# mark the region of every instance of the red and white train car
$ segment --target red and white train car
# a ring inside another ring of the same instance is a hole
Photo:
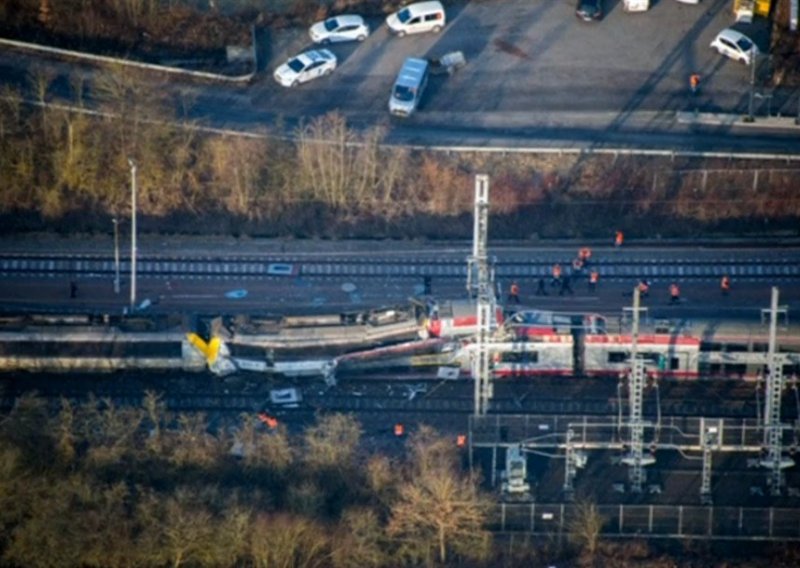
[[[677,336],[670,334],[643,334],[638,337],[637,352],[645,361],[648,374],[676,378],[694,378],[698,376],[700,348],[700,340],[693,337]],[[624,373],[630,368],[630,358],[632,346],[632,335],[616,334],[602,335],[594,334],[583,337],[582,359],[578,374],[589,376],[597,376]]]

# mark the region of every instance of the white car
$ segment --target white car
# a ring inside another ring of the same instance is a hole
[[[292,87],[300,83],[306,82],[318,77],[330,75],[337,66],[337,58],[332,52],[326,49],[312,50],[300,54],[290,59],[275,70],[274,77],[276,81],[285,87]]]
[[[315,23],[309,30],[310,37],[313,42],[326,44],[334,42],[353,41],[364,41],[369,35],[370,31],[369,27],[361,16],[355,15],[343,15],[332,17],[320,22]]]
[[[710,47],[717,50],[720,54],[745,64],[749,65],[753,57],[759,55],[759,49],[752,40],[742,33],[732,28],[726,28],[720,32],[711,43]]]

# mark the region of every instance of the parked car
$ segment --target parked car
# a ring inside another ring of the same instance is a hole
[[[749,65],[753,57],[758,55],[759,50],[756,44],[743,33],[731,28],[726,28],[719,32],[710,45],[710,47],[717,50],[720,54],[740,62]]]
[[[285,87],[293,87],[298,84],[306,82],[318,77],[330,75],[337,66],[337,58],[332,52],[326,49],[312,50],[300,54],[290,59],[275,70],[274,77],[276,81]]]
[[[410,4],[386,18],[386,23],[391,32],[400,37],[411,34],[431,31],[438,34],[446,24],[446,15],[443,5],[438,1],[427,1]]]
[[[329,18],[323,21],[318,22],[311,26],[309,33],[311,40],[315,43],[319,43],[326,44],[334,42],[355,41],[363,41],[368,37],[370,30],[362,17],[358,15],[342,15]]]
[[[594,21],[601,20],[603,16],[603,0],[578,0],[576,11],[576,16],[583,21]]]

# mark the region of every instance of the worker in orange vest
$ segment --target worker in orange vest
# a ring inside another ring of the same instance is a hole
[[[394,426],[394,434],[396,437],[400,437],[404,436],[404,425],[401,423],[396,423]]]
[[[622,246],[624,239],[624,235],[622,231],[617,229],[615,237],[615,241],[614,243],[617,248]]]
[[[579,248],[578,257],[582,262],[583,266],[587,266],[591,257],[592,253],[591,249],[588,247]]]
[[[560,264],[556,263],[552,269],[552,279],[551,286],[557,286],[561,284],[562,272],[562,268]]]
[[[270,429],[274,429],[278,427],[278,419],[263,411],[258,414],[258,419]]]
[[[641,298],[646,298],[649,294],[649,283],[647,280],[643,279],[639,281],[638,288],[640,295]]]
[[[720,284],[721,292],[723,296],[727,296],[730,291],[730,279],[727,275],[723,275]]]
[[[677,283],[672,283],[669,288],[670,298],[670,303],[673,304],[679,303],[680,299],[680,289]]]
[[[599,280],[599,273],[596,269],[592,269],[589,276],[589,292],[595,292],[597,284]]]
[[[692,94],[696,94],[699,88],[700,80],[701,79],[700,74],[694,73],[689,76],[690,89]]]
[[[456,443],[457,447],[461,448],[466,446],[466,442],[467,440],[466,435],[460,434],[458,434],[456,439]]]
[[[518,304],[520,303],[519,294],[519,285],[515,280],[510,287],[508,298],[508,302]]]

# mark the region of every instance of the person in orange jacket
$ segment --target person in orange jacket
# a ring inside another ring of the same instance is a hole
[[[561,284],[562,274],[562,268],[560,264],[556,263],[552,268],[552,279],[551,286],[558,286]]]
[[[596,269],[592,269],[589,276],[589,292],[595,292],[597,284],[599,281],[599,273]]]
[[[649,289],[650,287],[649,282],[645,279],[641,279],[637,287],[640,293],[640,298],[644,298],[648,297],[649,293]]]
[[[614,245],[618,248],[622,246],[624,239],[624,235],[622,231],[617,229],[615,237]]]
[[[722,277],[720,284],[720,287],[722,295],[725,296],[729,295],[730,289],[731,284],[729,276],[727,274]]]
[[[680,289],[676,282],[672,282],[669,288],[670,296],[670,303],[675,304],[680,302]]]

